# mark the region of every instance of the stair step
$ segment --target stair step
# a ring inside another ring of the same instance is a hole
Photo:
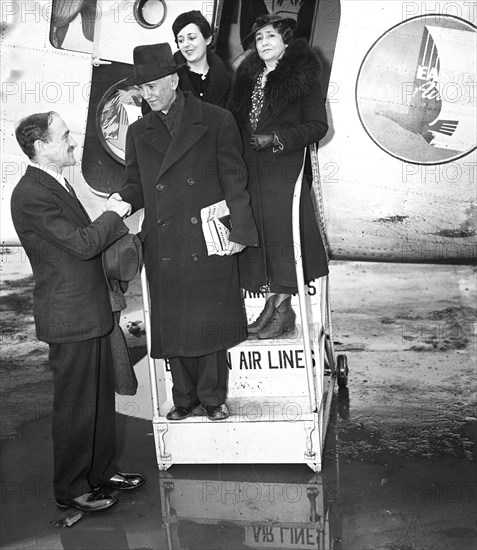
[[[157,422],[164,422],[173,424],[198,423],[210,422],[215,424],[224,423],[251,422],[288,422],[311,421],[314,419],[314,414],[310,410],[309,401],[307,396],[262,396],[258,397],[254,395],[243,397],[232,397],[226,400],[226,404],[229,410],[230,415],[228,419],[221,421],[212,421],[208,419],[205,412],[200,405],[194,410],[193,415],[184,420],[178,421],[168,421],[165,416],[173,406],[172,399],[168,399],[160,408],[160,416]]]

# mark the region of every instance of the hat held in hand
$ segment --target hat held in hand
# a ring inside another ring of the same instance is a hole
[[[112,282],[126,283],[134,279],[134,278],[142,266],[143,261],[142,248],[142,243],[137,235],[130,233],[125,235],[116,241],[105,250],[102,255],[103,269],[110,286]],[[126,288],[128,284],[123,284]]]

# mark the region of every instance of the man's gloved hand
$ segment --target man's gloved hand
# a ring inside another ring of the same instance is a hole
[[[257,151],[273,146],[274,136],[272,135],[258,135],[252,134],[250,142],[250,146]]]

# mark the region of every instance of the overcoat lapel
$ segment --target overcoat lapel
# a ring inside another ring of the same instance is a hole
[[[197,142],[208,130],[208,126],[199,124],[202,120],[202,112],[200,100],[196,98],[189,92],[184,92],[186,100],[180,123],[176,132],[172,140],[166,128],[156,115],[152,112],[147,115],[147,129],[140,137],[160,153],[162,159],[156,181],[172,166],[194,146]]]
[[[158,116],[152,112],[148,114],[147,129],[141,137],[143,139],[151,146],[155,149],[164,157],[169,146],[170,142],[170,137],[162,122],[160,121]]]
[[[173,165],[193,147],[208,130],[208,126],[197,124],[202,121],[202,113],[200,100],[197,99],[190,93],[185,92],[186,101],[181,120],[177,130],[172,139],[167,151],[159,173],[159,178]]]

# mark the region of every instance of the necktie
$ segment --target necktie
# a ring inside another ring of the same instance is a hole
[[[69,193],[76,198],[77,198],[77,196],[73,188],[65,178],[64,181],[65,181],[65,185]]]
[[[73,188],[66,179],[67,178],[64,178],[65,186],[69,193],[75,198],[76,198],[78,204],[88,220],[89,220],[90,223],[91,221],[87,212],[84,208],[82,204],[79,200]]]

